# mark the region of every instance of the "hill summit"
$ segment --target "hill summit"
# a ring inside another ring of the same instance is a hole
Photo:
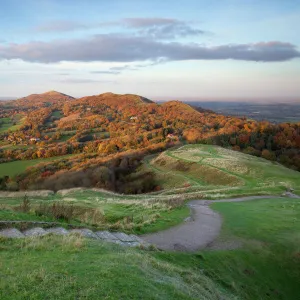
[[[142,106],[145,104],[154,104],[154,102],[149,99],[146,98],[138,95],[130,94],[116,94],[109,92],[101,94],[92,96],[88,96],[78,99],[79,104],[80,103],[84,103],[88,104],[92,106],[96,106],[100,104],[104,104],[109,106],[112,107],[120,109],[128,109],[131,107],[137,107]]]
[[[71,96],[52,90],[41,94],[32,94],[25,97],[20,98],[16,100],[18,105],[27,105],[31,106],[53,104],[74,100],[75,98]]]

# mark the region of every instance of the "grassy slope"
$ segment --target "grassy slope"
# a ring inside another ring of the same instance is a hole
[[[276,198],[236,203],[214,203],[213,208],[222,214],[224,221],[221,239],[240,239],[244,241],[244,248],[228,251],[203,251],[193,254],[165,252],[147,252],[135,249],[123,249],[116,245],[102,244],[86,240],[87,245],[82,245],[83,241],[77,238],[47,237],[13,241],[1,240],[1,270],[3,276],[0,285],[1,299],[38,299],[42,298],[53,299],[100,299],[220,299],[220,291],[227,291],[223,299],[239,299],[252,300],[262,299],[287,300],[299,299],[300,265],[300,244],[299,240],[300,222],[300,203],[298,199]]]
[[[205,198],[224,198],[234,196],[253,194],[278,194],[284,191],[288,187],[295,187],[296,193],[300,193],[300,173],[278,164],[263,159],[218,147],[209,145],[187,145],[178,149],[166,151],[159,156],[150,160],[146,160],[144,168],[150,169],[156,173],[157,180],[159,181],[164,189],[163,194],[169,194],[181,192],[179,188],[185,193],[190,192],[202,191]]]
[[[130,232],[134,232],[138,234],[162,230],[180,223],[189,215],[189,209],[185,206],[171,209],[163,203],[150,203],[146,201],[126,200],[115,198],[103,198],[99,197],[99,193],[93,192],[75,192],[65,196],[56,195],[45,197],[29,197],[31,208],[30,212],[24,213],[15,210],[23,201],[19,198],[0,198],[0,205],[2,205],[2,209],[0,209],[0,220],[16,220],[33,221],[37,220],[42,221],[46,221],[61,222],[64,226],[66,221],[54,219],[50,216],[41,216],[37,217],[33,209],[41,204],[51,205],[58,202],[77,207],[83,211],[80,215],[75,214],[70,223],[84,225],[89,227],[94,226],[100,229],[112,229]],[[98,220],[94,218],[95,209],[104,216]],[[127,218],[132,218],[128,223]]]
[[[211,206],[221,213],[224,219],[223,231],[221,238],[236,238],[246,240],[246,245],[245,249],[230,251],[215,251],[203,253],[204,260],[203,261],[204,266],[210,276],[225,286],[227,286],[234,292],[240,295],[242,299],[295,299],[299,299],[300,267],[300,204],[299,199],[276,198],[270,199],[236,203],[216,203]]]
[[[4,240],[1,244],[1,256],[0,260],[1,266],[0,299],[7,299],[116,299],[235,299],[225,293],[210,279],[192,266],[190,262],[178,264],[167,262],[162,258],[155,258],[151,252],[146,252],[141,250],[124,248],[115,245],[83,240],[75,236],[71,237],[51,237],[46,237],[23,240]]]

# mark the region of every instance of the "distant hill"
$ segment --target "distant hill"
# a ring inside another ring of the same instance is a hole
[[[63,102],[68,101],[74,100],[75,98],[71,96],[55,91],[50,91],[45,93],[39,94],[32,94],[28,96],[21,98],[17,99],[16,102],[17,105],[36,106],[46,106],[51,104],[55,104]]]
[[[144,97],[138,95],[130,94],[116,94],[109,92],[108,93],[104,93],[99,95],[89,96],[78,99],[78,102],[86,103],[92,106],[98,105],[100,104],[104,104],[108,106],[118,108],[122,110],[124,108],[128,108],[132,106],[139,106],[145,104],[153,104],[154,102]]]

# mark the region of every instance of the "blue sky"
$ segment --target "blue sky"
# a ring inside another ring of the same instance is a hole
[[[157,100],[161,99],[200,100],[251,100],[255,101],[268,99],[279,100],[300,99],[300,1],[278,0],[231,0],[215,1],[188,0],[169,1],[113,0],[109,1],[93,0],[0,0],[0,96],[20,97],[28,94],[56,90],[75,96],[93,95],[109,91],[117,93],[135,93]]]

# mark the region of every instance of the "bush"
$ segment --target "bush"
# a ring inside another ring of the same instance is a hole
[[[17,191],[19,188],[18,184],[16,183],[18,182],[10,181],[12,182],[8,182],[6,185],[6,189],[9,191]]]

